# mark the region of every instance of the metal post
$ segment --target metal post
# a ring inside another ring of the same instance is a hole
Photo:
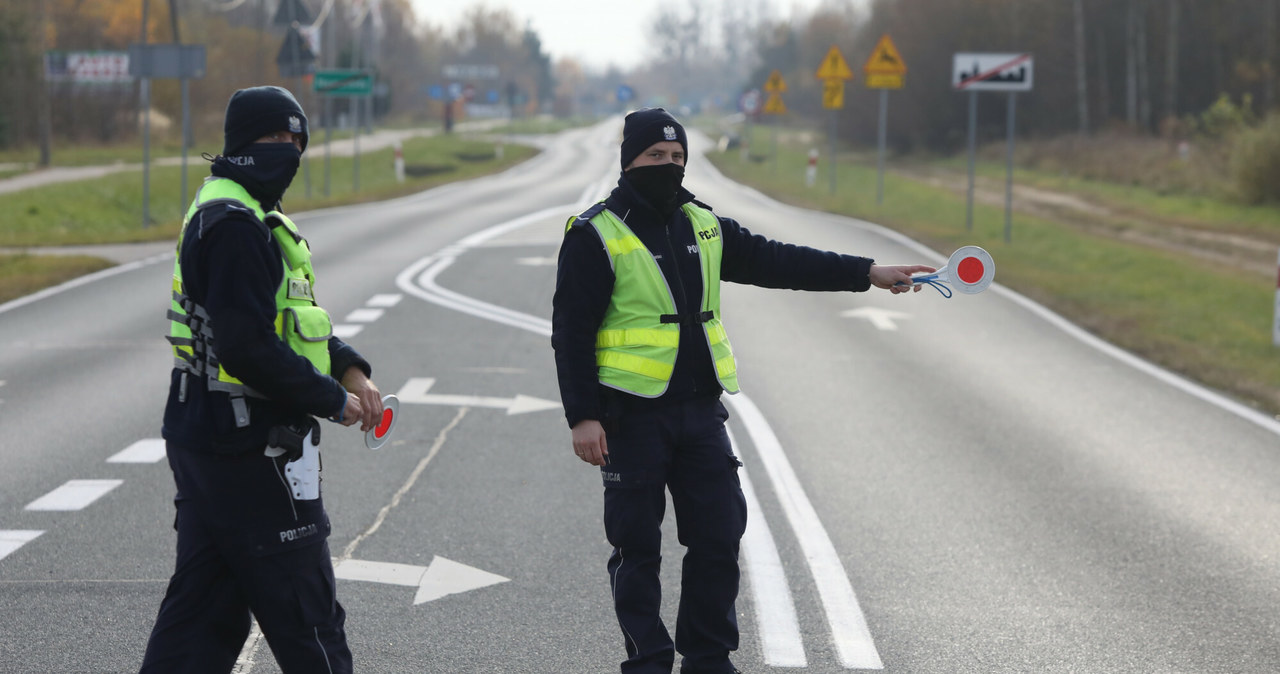
[[[966,231],[972,231],[973,222],[975,176],[975,167],[977,112],[977,91],[969,90],[969,129],[968,180],[966,222]]]
[[[1009,92],[1008,97],[1007,120],[1007,162],[1006,207],[1004,237],[1006,244],[1011,241],[1013,189],[1013,173],[1015,137],[1016,92]]]
[[[1273,335],[1273,345],[1280,348],[1280,254],[1278,254],[1277,263],[1278,274],[1274,316]]]
[[[882,205],[883,199],[883,193],[887,132],[888,89],[881,89],[880,95],[879,114],[878,149],[877,175],[877,206]]]
[[[834,195],[836,192],[836,147],[837,121],[837,110],[831,110],[831,129],[830,152],[829,167],[830,165],[830,194]]]
[[[149,228],[149,195],[150,117],[149,113],[150,103],[150,81],[148,77],[143,77],[140,81],[140,97],[144,118],[143,141],[143,171],[142,224],[143,228]],[[145,48],[147,41],[148,8],[149,0],[142,0],[141,24],[141,33],[140,42]]]
[[[777,129],[779,121],[778,116],[774,115],[773,123],[771,126],[771,151],[772,171],[775,176],[777,172]]]
[[[305,198],[309,200],[312,194],[309,165],[309,156],[304,152],[300,158],[303,171]],[[305,79],[299,75],[297,87],[297,95],[300,100],[307,100],[305,93]],[[307,130],[309,135],[311,132],[310,123]],[[295,55],[295,65],[297,62],[297,58]]]
[[[331,129],[333,121],[333,114],[332,97],[328,95],[324,95],[324,101],[325,111],[324,115],[325,123],[325,134],[324,138],[325,147],[324,170],[324,197],[330,196],[330,177],[331,141]]]
[[[189,96],[189,79],[184,77],[180,79],[183,116],[183,122],[181,150],[181,191],[179,205],[179,213],[184,213],[187,204],[188,184],[187,152],[190,141],[191,130]],[[184,49],[180,56],[184,61],[183,67],[180,72],[186,72],[185,61],[186,53]]]

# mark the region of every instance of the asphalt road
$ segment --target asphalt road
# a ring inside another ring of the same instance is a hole
[[[744,394],[727,398],[751,508],[739,618],[744,636],[735,661],[744,672],[834,672],[881,668],[891,672],[1280,672],[1280,425],[1107,347],[999,285],[980,295],[803,293],[728,286],[724,298],[726,324],[738,354]],[[503,174],[381,203],[297,215],[316,253],[320,298],[351,343],[371,359],[382,391],[401,395],[403,411],[388,447],[370,452],[354,429],[325,428],[324,486],[352,648],[361,672],[601,673],[615,671],[624,649],[609,607],[599,474],[573,457],[558,400],[548,332],[556,247],[566,219],[605,192],[616,174],[617,122],[565,134],[536,158]],[[163,339],[171,263],[163,253],[27,300],[0,305],[0,672],[135,672],[172,565],[172,481],[157,447],[170,355]],[[945,259],[873,224],[783,206],[721,178],[697,153],[706,143],[697,136],[687,184],[699,197],[761,234],[892,262]],[[671,526],[666,537],[667,612],[674,614],[680,552]],[[265,644],[249,642],[237,672],[279,672]]]

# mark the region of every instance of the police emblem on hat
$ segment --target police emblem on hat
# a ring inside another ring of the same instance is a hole
[[[301,120],[296,116],[292,115],[288,117],[288,128],[291,133],[302,133]]]
[[[674,141],[678,138],[675,130],[673,126],[667,125],[663,129],[664,138],[668,141]]]

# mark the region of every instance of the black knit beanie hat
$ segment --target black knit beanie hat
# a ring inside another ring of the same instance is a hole
[[[232,95],[228,103],[225,116],[223,156],[233,156],[260,138],[273,132],[286,131],[301,135],[301,146],[304,151],[308,141],[307,119],[299,103],[288,90],[274,86],[259,86],[238,90]]]
[[[675,141],[680,143],[688,161],[688,147],[686,134],[682,125],[669,113],[664,108],[645,108],[632,112],[625,117],[621,147],[621,165],[624,170],[630,165],[632,161],[652,145],[665,141]]]

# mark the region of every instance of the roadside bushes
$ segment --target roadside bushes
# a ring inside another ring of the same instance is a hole
[[[1248,204],[1280,203],[1280,115],[1270,114],[1260,125],[1243,129],[1234,135],[1231,154],[1231,167],[1239,197]]]

